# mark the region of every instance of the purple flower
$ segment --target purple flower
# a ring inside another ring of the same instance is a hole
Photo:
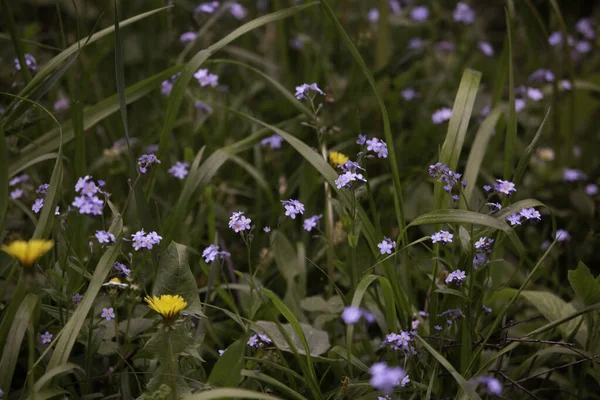
[[[171,167],[168,171],[170,174],[177,178],[181,180],[183,180],[188,173],[189,163],[185,162],[181,162],[177,161],[176,164]]]
[[[418,50],[422,49],[425,45],[425,42],[421,39],[417,37],[414,37],[410,39],[408,43],[408,48],[412,50]]]
[[[571,237],[569,233],[566,230],[562,229],[558,229],[556,232],[555,238],[560,242],[562,242],[569,241]]]
[[[116,272],[126,276],[130,276],[131,270],[126,267],[123,263],[115,262],[114,262],[112,266],[114,270],[118,271]]]
[[[413,21],[420,22],[427,20],[429,15],[429,10],[427,7],[423,6],[419,6],[417,7],[416,7],[411,10],[410,17]]]
[[[342,318],[345,324],[348,325],[356,324],[360,319],[363,315],[363,310],[358,307],[349,306],[344,309],[341,315]]]
[[[387,143],[386,145],[385,141],[380,141],[377,137],[372,138],[374,139],[366,140],[367,147],[367,151],[373,151],[376,155],[377,153],[378,158],[387,158],[388,154]]]
[[[42,198],[37,198],[35,201],[35,202],[32,207],[32,209],[36,214],[39,213],[42,208],[44,204],[44,199]]]
[[[380,15],[379,10],[376,8],[371,8],[368,13],[368,19],[371,23],[375,24],[379,21]]]
[[[259,334],[257,335],[255,334],[248,339],[247,344],[249,346],[255,348],[263,348],[268,344],[272,343],[271,339],[267,336],[263,334]]]
[[[219,251],[219,246],[214,245],[210,245],[210,246],[204,249],[202,256],[205,260],[206,264],[207,263],[214,261],[219,256],[222,260],[226,257],[230,257],[230,253],[225,251]]]
[[[511,226],[521,225],[521,217],[519,214],[513,213],[507,217],[508,222],[512,225]]]
[[[311,232],[313,228],[317,227],[318,221],[322,218],[322,214],[318,214],[320,215],[313,215],[312,217],[305,219],[303,223],[303,227],[305,231]]]
[[[438,232],[434,233],[431,237],[432,243],[435,243],[440,242],[444,244],[447,243],[452,243],[453,239],[453,234],[452,234],[447,231],[441,230]]]
[[[536,102],[544,98],[542,91],[536,88],[528,87],[526,92],[528,97]]]
[[[78,305],[83,299],[83,295],[79,294],[80,293],[75,293],[72,297],[72,302],[76,305]]]
[[[453,13],[453,17],[454,21],[459,22],[466,24],[472,24],[475,19],[475,14],[473,10],[465,3],[459,2],[456,7]]]
[[[110,308],[103,308],[103,310],[101,314],[101,318],[103,318],[107,321],[111,321],[110,320],[115,318],[115,315],[114,310],[111,306]]]
[[[410,101],[419,97],[419,94],[413,89],[415,88],[407,88],[401,91],[401,95],[406,101]]]
[[[35,71],[37,68],[37,64],[36,60],[33,55],[32,55],[28,53],[24,54],[24,60],[27,67],[30,71]],[[18,58],[15,58],[14,61],[16,70],[20,71],[21,70],[21,66]]]
[[[208,86],[215,87],[218,85],[218,75],[210,73],[209,73],[207,69],[200,69],[194,74],[194,78],[196,78],[201,86],[204,87]]]
[[[44,195],[46,194],[48,189],[49,189],[49,184],[45,183],[46,184],[41,184],[36,191],[36,193]]]
[[[514,183],[508,181],[497,179],[497,183],[495,184],[494,185],[495,190],[508,196],[509,195],[514,192],[516,192],[516,188]]]
[[[387,395],[391,394],[395,387],[406,385],[409,381],[404,379],[408,377],[407,376],[404,370],[399,367],[388,367],[386,363],[380,362],[372,365],[369,371],[371,375],[370,383],[375,389],[380,391]]]
[[[551,46],[556,46],[562,43],[563,40],[562,33],[557,31],[550,34],[548,41]]]
[[[365,144],[367,139],[366,135],[359,134],[357,139],[356,144],[361,145],[361,146]]]
[[[533,219],[541,220],[541,214],[534,208],[524,208],[526,209],[522,209],[519,213],[519,215],[528,220]]]
[[[586,174],[581,171],[582,170],[565,168],[563,174],[563,179],[568,182],[570,182],[587,179],[587,178]]]
[[[43,344],[48,344],[52,342],[53,335],[47,331],[45,333],[41,335],[41,339]]]
[[[16,200],[22,197],[24,193],[25,192],[21,189],[15,189],[15,190],[10,192],[10,198],[14,200]]]
[[[175,80],[177,79],[180,73],[176,73],[169,78],[161,82],[161,93],[166,96],[170,95],[171,91],[172,91]],[[115,142],[115,145],[113,145],[114,148],[118,142]],[[126,141],[123,141],[124,143],[125,145]]]
[[[317,93],[321,95],[325,95],[325,93],[318,87],[316,83],[308,84],[305,83],[299,86],[296,86],[296,90],[295,97],[299,100],[305,99],[309,99],[309,94],[311,91]]]
[[[562,80],[560,83],[561,88],[564,90],[570,90],[572,89],[572,85],[570,81],[568,80]]]
[[[522,111],[525,107],[526,104],[524,99],[520,98],[516,98],[515,101],[515,111],[518,112]]]
[[[99,243],[106,243],[108,244],[112,242],[114,243],[116,239],[115,240],[115,236],[111,233],[103,230],[99,230],[97,231],[96,231],[95,235]]]
[[[271,228],[269,226],[265,226],[263,229],[264,232],[267,233],[271,232]]]
[[[538,81],[552,82],[555,80],[555,76],[553,72],[547,69],[538,69],[531,74],[528,79],[529,81],[540,82]]]
[[[598,194],[600,191],[600,187],[599,189],[598,185],[592,183],[587,185],[586,186],[584,190],[586,194],[590,196],[594,196]]]
[[[247,14],[247,11],[241,4],[237,3],[232,3],[230,7],[230,11],[233,16],[238,20],[241,20],[245,18]]]
[[[383,346],[389,347],[395,350],[399,350],[401,349],[408,350],[412,339],[411,335],[407,332],[401,332],[400,334],[392,333],[387,335],[382,343],[382,347]]]
[[[132,235],[132,243],[134,250],[138,251],[144,248],[151,250],[154,245],[158,245],[162,239],[162,237],[158,235],[155,231],[146,234],[143,229]]]
[[[400,4],[398,0],[388,0],[388,3],[392,11],[392,13],[397,14],[401,12],[401,8]]]
[[[251,219],[245,217],[243,212],[234,212],[231,217],[229,223],[229,227],[235,231],[236,233],[251,229],[250,225]]]
[[[30,177],[26,174],[22,174],[22,175],[17,176],[9,181],[9,186],[14,186],[20,183],[24,182],[29,181]]]
[[[350,188],[351,181],[352,182],[354,182],[359,180],[365,182],[366,182],[366,180],[363,176],[362,174],[349,171],[339,175],[339,176],[335,181],[336,186],[338,189],[345,188]]]
[[[596,35],[591,18],[582,18],[577,22],[576,27],[577,31],[583,35],[586,39],[591,40],[595,39]]]
[[[501,395],[503,387],[500,381],[496,378],[483,376],[479,376],[479,377],[472,379],[469,383],[473,384],[477,383],[485,385],[483,392],[490,395],[494,395],[498,396]]]
[[[432,116],[432,120],[434,124],[440,124],[446,121],[450,120],[450,119],[452,115],[452,110],[449,108],[445,107],[438,110],[436,110]]]
[[[283,141],[283,139],[279,134],[275,134],[271,136],[261,140],[261,146],[264,147],[268,145],[271,149],[280,149]]]
[[[437,315],[440,317],[444,317],[446,318],[446,322],[450,325],[456,320],[462,318],[464,318],[464,315],[460,309],[449,309]]]
[[[458,270],[457,270],[450,273],[445,280],[445,283],[448,284],[453,282],[462,283],[463,280],[466,279],[466,275],[464,271]]]
[[[380,250],[381,255],[386,254],[391,254],[396,245],[396,243],[389,238],[385,236],[383,241],[377,245]]]
[[[298,200],[290,199],[288,200],[282,200],[281,202],[285,209],[285,216],[287,216],[291,218],[291,219],[295,219],[297,214],[303,214],[304,210],[304,205],[300,202]]]
[[[219,6],[221,4],[217,1],[211,1],[209,2],[201,3],[195,8],[195,12],[198,13],[206,13],[210,14],[214,13]]]
[[[69,99],[64,97],[60,97],[62,98],[57,99],[54,104],[53,107],[55,111],[62,111],[68,109],[70,105]]]
[[[575,50],[579,53],[584,54],[590,52],[592,49],[592,45],[587,41],[578,41],[575,45]]]
[[[195,32],[189,31],[191,32],[186,32],[182,34],[181,35],[179,39],[181,43],[185,44],[194,41],[197,37],[197,33]]]
[[[146,173],[148,168],[152,166],[154,164],[159,164],[162,162],[155,156],[156,155],[152,153],[150,154],[145,154],[140,157],[137,162],[139,169],[142,174]]]
[[[355,172],[358,170],[365,170],[359,164],[353,161],[349,160],[338,166],[338,168],[339,168],[345,172]]]
[[[478,43],[478,47],[481,52],[486,56],[491,58],[494,54],[494,50],[491,44],[487,42],[483,41],[479,41]]]
[[[482,237],[476,241],[474,245],[475,249],[479,251],[487,251],[487,252],[491,251],[491,247],[494,243],[494,239],[489,238],[485,237]]]

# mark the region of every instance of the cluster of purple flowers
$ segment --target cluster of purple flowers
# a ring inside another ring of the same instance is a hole
[[[27,67],[30,71],[36,71],[37,69],[37,62],[33,55],[27,53],[25,54],[24,55],[24,60]],[[15,69],[19,71],[21,70],[21,66],[18,58],[15,58],[14,61],[15,65]]]
[[[588,18],[583,18],[577,22],[576,27],[577,32],[584,38],[576,39],[571,35],[567,35],[566,40],[561,32],[556,31],[550,34],[547,42],[552,46],[559,46],[566,42],[567,45],[573,49],[572,56],[574,58],[581,54],[589,53],[592,49],[592,44],[589,42],[595,39],[596,35],[593,25],[592,20]]]
[[[104,243],[108,244],[113,243],[116,241],[115,236],[111,233],[103,230],[100,230],[96,231],[95,236],[100,244]]]
[[[345,324],[350,325],[358,323],[361,318],[364,318],[369,324],[375,321],[374,315],[366,309],[352,306],[347,306],[342,312],[341,316]]]
[[[516,190],[515,184],[509,181],[497,179],[495,184],[493,188],[496,192],[501,193],[507,196],[509,196],[513,193],[517,191]],[[491,192],[492,190],[492,186],[488,185],[486,185],[483,187],[486,192]]]
[[[161,93],[166,96],[169,96],[173,88],[174,83],[178,77],[179,77],[180,73],[176,73],[169,78],[161,82]]]
[[[221,251],[219,250],[219,246],[211,244],[211,245],[204,249],[202,256],[205,260],[206,264],[207,263],[214,261],[219,256],[222,260],[226,257],[230,257],[230,253],[225,251]]]
[[[458,2],[453,13],[453,17],[454,21],[459,22],[466,24],[472,24],[475,19],[475,15],[474,11],[470,8],[468,4],[462,2]]]
[[[281,202],[285,209],[285,216],[287,216],[291,218],[291,219],[295,219],[297,214],[303,214],[304,212],[304,205],[300,202],[298,200],[292,199],[288,199],[290,200],[281,200]]]
[[[468,184],[465,180],[461,180],[462,174],[451,171],[447,166],[439,162],[435,164],[429,166],[429,175],[433,178],[437,178],[437,181],[444,183],[443,189],[451,195],[452,200],[459,200],[459,194],[453,194],[454,189],[460,193],[460,186],[464,187]]]
[[[75,191],[81,194],[81,196],[76,196],[72,204],[74,207],[78,208],[79,214],[97,215],[101,215],[104,204],[103,200],[99,198],[96,194],[100,193],[105,195],[108,194],[101,189],[105,184],[103,180],[98,180],[97,183],[93,181],[91,176],[87,175],[82,178],[79,178],[75,186]]]
[[[536,220],[541,221],[541,214],[534,208],[526,208],[521,210],[518,214],[513,212],[507,219],[512,226],[521,225],[522,220],[520,219],[523,218],[526,220]]]
[[[151,250],[154,245],[158,245],[163,238],[156,233],[158,232],[153,231],[146,234],[143,228],[141,230],[132,235],[132,243],[135,250],[137,251],[144,248]]]
[[[40,212],[43,207],[46,193],[49,188],[49,184],[44,183],[46,184],[41,184],[35,192],[38,194],[42,196],[42,197],[36,199],[32,207],[32,209],[36,214]]]
[[[280,149],[283,141],[283,139],[280,135],[276,134],[272,135],[272,136],[265,138],[261,140],[261,146],[264,147],[268,145],[271,149]]]
[[[402,331],[400,334],[393,333],[387,334],[381,346],[389,347],[395,350],[406,350],[412,352],[413,348],[409,345],[412,340],[410,333]]]
[[[362,174],[355,172],[347,171],[339,175],[335,182],[337,189],[346,188],[351,188],[351,183],[359,180],[365,182],[367,181]]]
[[[137,164],[139,169],[142,174],[145,174],[150,167],[154,164],[159,164],[162,162],[152,153],[148,154],[145,154],[141,156],[138,160]]]
[[[380,250],[381,255],[386,254],[391,254],[396,245],[396,243],[389,238],[384,236],[384,240],[377,245]]]
[[[452,243],[453,239],[453,234],[452,234],[447,231],[441,230],[438,232],[434,233],[431,237],[432,243],[436,243],[441,242],[442,244],[451,243]]]
[[[460,270],[457,270],[452,272],[445,278],[445,283],[448,284],[455,282],[459,284],[465,279],[466,279],[466,275],[464,271]]]
[[[250,337],[247,342],[247,345],[253,348],[263,348],[267,345],[272,343],[271,339],[267,336],[264,334],[255,334]]]
[[[388,150],[386,142],[379,139],[375,137],[374,138],[365,141],[367,147],[367,151],[371,151],[376,154],[380,158],[388,158]],[[360,136],[359,134],[359,140],[362,140]]]
[[[114,262],[112,267],[116,272],[125,276],[130,276],[131,270],[125,266],[125,264],[117,262]]]
[[[17,185],[20,184],[26,183],[30,181],[30,177],[26,174],[22,174],[15,177],[9,181],[9,187],[12,187]],[[23,188],[15,188],[10,194],[10,198],[14,200],[21,198],[23,196],[24,192]]]
[[[317,93],[321,95],[325,95],[325,93],[318,87],[316,83],[309,84],[305,83],[295,87],[296,91],[295,96],[298,100],[306,99],[310,99],[313,97],[309,94],[312,92]]]
[[[234,212],[231,217],[229,221],[229,228],[233,229],[236,233],[251,229],[250,223],[252,222],[251,219],[244,216],[244,212]]]
[[[380,362],[372,365],[369,371],[371,375],[370,383],[375,389],[380,391],[389,396],[397,386],[404,387],[411,381],[409,377],[401,367],[389,367],[385,362]]]
[[[476,271],[480,267],[489,264],[488,256],[492,251],[492,247],[495,240],[490,238],[485,237],[481,237],[476,241],[474,245],[476,253],[473,259],[473,267]]]
[[[177,178],[181,180],[183,180],[188,173],[189,163],[185,162],[181,162],[177,161],[176,164],[171,167],[168,171],[170,174]]]
[[[318,221],[322,218],[322,214],[317,214],[319,215],[314,215],[311,217],[305,219],[303,223],[303,227],[305,231],[311,232],[312,230],[313,229],[317,227],[318,223]]]
[[[194,78],[196,78],[201,86],[204,87],[208,86],[215,87],[218,85],[218,79],[219,79],[218,75],[211,73],[209,73],[207,69],[200,69],[194,74]]]
[[[573,169],[565,168],[563,172],[563,179],[568,182],[571,182],[583,180],[587,179],[587,175],[582,171],[577,169]]]

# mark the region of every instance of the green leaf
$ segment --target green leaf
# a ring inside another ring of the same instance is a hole
[[[67,373],[74,372],[79,372],[82,376],[86,372],[79,366],[75,364],[71,363],[66,363],[58,366],[48,371],[37,380],[34,386],[34,391],[38,392],[48,383],[54,378],[60,375]],[[40,393],[36,393],[36,397]]]
[[[299,324],[306,339],[310,352],[310,356],[319,356],[328,351],[331,346],[328,333],[325,331],[317,329],[308,324],[301,323]],[[251,328],[258,333],[266,333],[273,341],[276,346],[282,351],[291,352],[290,345],[279,329],[278,325],[272,322],[259,320]],[[304,355],[306,354],[303,348],[303,343],[295,332],[291,324],[281,324],[287,335],[291,340],[298,353]]]
[[[465,379],[452,365],[449,361],[440,354],[423,339],[418,335],[413,336],[419,341],[420,341],[422,346],[445,368],[453,377],[458,384],[464,392],[464,393],[468,395],[471,400],[482,400],[478,395],[473,388]]]
[[[165,294],[178,295],[182,296],[187,303],[186,311],[200,316],[204,316],[200,302],[196,280],[189,267],[188,254],[186,246],[180,244],[172,241],[162,255],[159,263],[158,272],[152,294],[158,296]]]
[[[12,377],[15,370],[21,347],[28,326],[32,323],[39,308],[39,298],[32,294],[27,294],[17,310],[11,326],[0,362],[0,384],[3,389],[6,397],[8,396],[11,386]],[[29,334],[35,334],[30,331]]]
[[[200,393],[185,397],[184,400],[208,400],[230,398],[254,399],[261,400],[283,400],[278,397],[273,396],[265,394],[244,389],[228,388],[221,388],[213,390],[204,391]]]
[[[584,263],[580,261],[576,269],[568,271],[568,278],[571,285],[576,294],[586,306],[592,305],[600,302],[600,284],[592,274],[589,269]]]
[[[294,313],[299,319],[305,321],[306,319],[300,305],[300,300],[306,296],[306,271],[303,264],[299,262],[296,252],[293,246],[284,234],[280,231],[275,231],[270,235],[271,241],[271,247],[276,264],[281,275],[286,282],[286,288],[285,295],[283,299],[285,303]]]
[[[242,379],[241,372],[245,363],[244,356],[247,344],[248,335],[244,335],[228,347],[225,351],[219,358],[212,369],[207,381],[207,384],[211,386],[222,387],[234,387],[238,386]]]

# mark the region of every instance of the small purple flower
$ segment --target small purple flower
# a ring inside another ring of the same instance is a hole
[[[126,267],[123,263],[115,262],[113,264],[113,269],[119,273],[126,276],[130,276],[131,270]]]
[[[410,333],[406,332],[401,332],[401,334],[391,333],[387,335],[382,343],[382,347],[383,346],[389,347],[395,350],[399,350],[401,349],[408,350],[411,342],[413,338],[411,337]]]
[[[568,80],[562,80],[560,83],[560,85],[563,90],[567,90],[567,91],[572,89],[572,85],[570,81]]]
[[[520,216],[528,220],[532,219],[536,219],[541,222],[541,214],[534,208],[524,208],[526,209],[522,209],[519,213]]]
[[[429,10],[427,7],[423,6],[417,6],[411,10],[410,17],[413,21],[420,22],[422,22],[428,19],[429,15]]]
[[[111,306],[110,308],[103,308],[103,310],[101,314],[101,318],[103,318],[107,321],[111,321],[110,320],[115,318],[115,315],[114,310]]]
[[[41,339],[43,344],[48,344],[52,342],[53,335],[47,331],[45,333],[41,335]]]
[[[487,42],[483,41],[479,41],[478,43],[478,47],[481,52],[486,56],[491,58],[494,54],[494,50],[491,44]]]
[[[497,179],[497,183],[494,186],[495,190],[508,196],[512,194],[510,193],[516,192],[516,188],[514,183],[508,181]]]
[[[268,146],[272,149],[280,149],[283,141],[283,139],[279,134],[275,134],[271,136],[261,140],[261,146],[263,147]]]
[[[371,23],[375,24],[379,21],[380,15],[379,10],[376,8],[371,8],[368,13],[368,19]]]
[[[575,50],[579,53],[583,54],[588,53],[592,50],[592,45],[587,41],[578,41],[575,45]]]
[[[264,348],[267,344],[271,344],[272,342],[270,338],[264,334],[260,334],[256,335],[256,334],[248,338],[247,345],[254,348]]]
[[[79,294],[80,293],[75,293],[71,298],[73,303],[76,305],[78,305],[83,299],[83,295]]]
[[[389,396],[397,386],[404,386],[410,381],[405,379],[408,377],[403,369],[399,367],[388,367],[386,363],[380,362],[372,365],[369,371],[371,375],[370,383],[375,389],[380,391]]]
[[[419,97],[419,94],[413,89],[415,88],[407,88],[401,91],[401,96],[405,99],[403,100],[409,101],[413,100]]]
[[[14,186],[20,183],[24,182],[29,181],[30,177],[26,174],[22,174],[22,175],[17,176],[9,181],[9,186]]]
[[[508,222],[512,225],[511,226],[521,225],[521,217],[519,214],[513,213],[507,217]]]
[[[251,219],[245,217],[243,212],[234,212],[231,217],[229,223],[229,227],[237,233],[242,232],[245,230],[249,230],[251,229],[250,225]]]
[[[391,254],[396,245],[396,243],[389,238],[384,236],[384,240],[377,245],[380,250],[381,255],[386,254]]]
[[[558,229],[556,232],[555,239],[556,237],[557,241],[562,242],[569,241],[571,237],[569,233],[566,230],[562,229]]]
[[[95,235],[99,243],[106,243],[108,244],[112,242],[113,243],[116,241],[115,237],[112,233],[102,230],[98,230]]]
[[[561,44],[563,40],[562,33],[557,31],[552,33],[551,33],[549,37],[548,42],[551,46],[556,46]]]
[[[162,162],[155,156],[156,155],[152,153],[150,154],[145,154],[141,156],[138,160],[137,164],[139,169],[142,174],[146,173],[148,168],[152,166],[154,164],[159,164]]]
[[[281,202],[285,209],[285,216],[287,216],[291,218],[291,219],[295,219],[297,214],[303,214],[304,212],[304,205],[300,202],[298,200],[290,199],[288,200],[282,200]]]
[[[151,250],[154,245],[158,245],[163,238],[154,231],[147,234],[143,229],[132,235],[132,243],[134,250],[138,251],[144,248]]]
[[[206,13],[210,14],[214,13],[219,6],[221,4],[217,1],[210,1],[208,2],[202,3],[198,5],[195,9],[196,14],[197,13]]]
[[[335,181],[336,186],[338,189],[345,188],[350,188],[350,183],[357,181],[361,181],[366,182],[366,180],[362,174],[354,172],[348,171],[340,175]]]
[[[383,141],[381,141],[377,138],[375,137],[369,140],[366,140],[367,147],[367,151],[372,151],[379,156],[377,157],[379,158],[387,158],[388,154],[387,144]]]
[[[388,3],[392,12],[392,13],[397,14],[401,12],[401,6],[399,1],[397,0],[388,0]]]
[[[583,35],[586,39],[590,40],[594,40],[596,36],[596,33],[594,29],[592,19],[590,18],[582,18],[577,22],[576,27],[577,31]]]
[[[194,74],[194,78],[196,78],[201,86],[204,87],[208,86],[215,87],[218,85],[218,75],[210,73],[209,73],[207,69],[200,69]]]
[[[265,233],[269,233],[271,232],[271,228],[269,226],[265,226],[263,229],[263,230]]]
[[[500,396],[502,392],[503,388],[501,383],[497,378],[483,376],[479,376],[479,377],[472,379],[469,383],[473,384],[477,383],[485,385],[484,389],[481,391],[486,394]]]
[[[453,239],[453,234],[452,234],[447,231],[441,230],[438,232],[434,233],[431,237],[432,243],[436,243],[441,242],[442,244],[451,243],[452,243]]]
[[[57,99],[54,104],[53,107],[55,111],[60,112],[58,111],[63,111],[69,108],[70,104],[69,99],[64,97],[60,97],[62,98]]]
[[[464,271],[458,270],[457,270],[450,273],[445,280],[445,283],[448,284],[454,282],[458,283],[458,284],[462,283],[463,280],[466,279],[466,275]]]
[[[552,82],[555,80],[555,76],[553,72],[547,69],[538,69],[531,74],[528,79],[530,81],[538,82],[543,81],[548,82]]]
[[[247,13],[247,11],[241,4],[237,3],[232,3],[230,7],[230,11],[233,16],[238,20],[242,20],[246,17]]]
[[[314,215],[311,217],[304,220],[303,225],[304,230],[310,232],[312,231],[312,229],[316,228],[318,224],[318,221],[322,218],[322,214],[318,214],[320,215]]]
[[[195,40],[196,40],[197,36],[197,33],[195,32],[189,31],[191,32],[186,32],[182,34],[181,35],[179,39],[181,43],[186,44]]]
[[[25,192],[21,189],[15,189],[15,190],[10,192],[10,198],[14,200],[16,200],[22,197],[24,193]]]
[[[434,124],[440,124],[446,121],[450,120],[450,119],[452,115],[452,110],[449,108],[445,107],[438,110],[436,110],[432,116],[432,120]]]
[[[318,87],[316,83],[308,84],[305,83],[299,86],[296,86],[296,90],[295,97],[299,100],[305,99],[309,99],[309,94],[311,91],[315,93],[317,93],[321,95],[325,95],[325,93]]]
[[[408,48],[412,50],[418,50],[422,49],[425,45],[425,42],[421,39],[417,37],[414,37],[410,39],[408,43]]]
[[[453,17],[454,21],[459,22],[466,24],[472,24],[475,19],[475,15],[474,11],[470,8],[468,4],[462,2],[458,2],[456,7],[453,13]]]
[[[41,184],[36,191],[36,193],[44,195],[46,194],[48,189],[49,189],[49,184],[45,183],[46,184]]]
[[[33,55],[32,55],[28,53],[24,54],[24,60],[27,67],[30,71],[33,71],[37,70],[37,64],[36,60]],[[21,70],[21,66],[18,58],[15,58],[14,61],[16,70],[20,71]]]
[[[518,112],[522,111],[525,107],[526,104],[524,99],[520,98],[516,98],[515,101],[515,111]]]
[[[358,322],[363,315],[363,310],[358,307],[349,306],[344,309],[341,315],[341,316],[343,320],[346,325],[350,325],[358,323]]]
[[[584,190],[586,194],[590,196],[594,196],[598,194],[600,192],[600,188],[595,184],[591,183],[587,185],[586,186]]]
[[[526,93],[529,98],[537,102],[538,101],[544,98],[542,91],[536,88],[528,87]]]
[[[366,135],[359,134],[356,143],[357,144],[362,146],[363,145],[366,143],[367,137]]]
[[[230,253],[225,251],[219,251],[219,246],[214,245],[210,245],[210,246],[204,249],[202,256],[205,260],[206,264],[207,263],[214,261],[219,256],[222,260],[226,257],[230,257]]]
[[[573,169],[565,168],[563,174],[563,179],[568,182],[572,182],[580,180],[584,180],[587,179],[587,175],[580,170],[576,169]]]
[[[170,174],[177,178],[181,180],[183,180],[188,173],[189,163],[185,162],[181,162],[177,161],[176,164],[171,167],[168,171]]]
[[[35,202],[32,207],[32,209],[36,214],[39,213],[42,208],[44,204],[44,199],[42,198],[37,198],[35,201]]]

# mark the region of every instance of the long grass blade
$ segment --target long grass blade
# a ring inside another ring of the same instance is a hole
[[[508,54],[507,56],[508,68],[509,100],[508,107],[509,105],[507,128],[505,140],[504,179],[510,179],[514,167],[515,151],[517,136],[517,122],[515,104],[514,69],[513,71],[512,27],[512,18],[509,13],[508,8],[505,11],[505,16],[507,31]]]

